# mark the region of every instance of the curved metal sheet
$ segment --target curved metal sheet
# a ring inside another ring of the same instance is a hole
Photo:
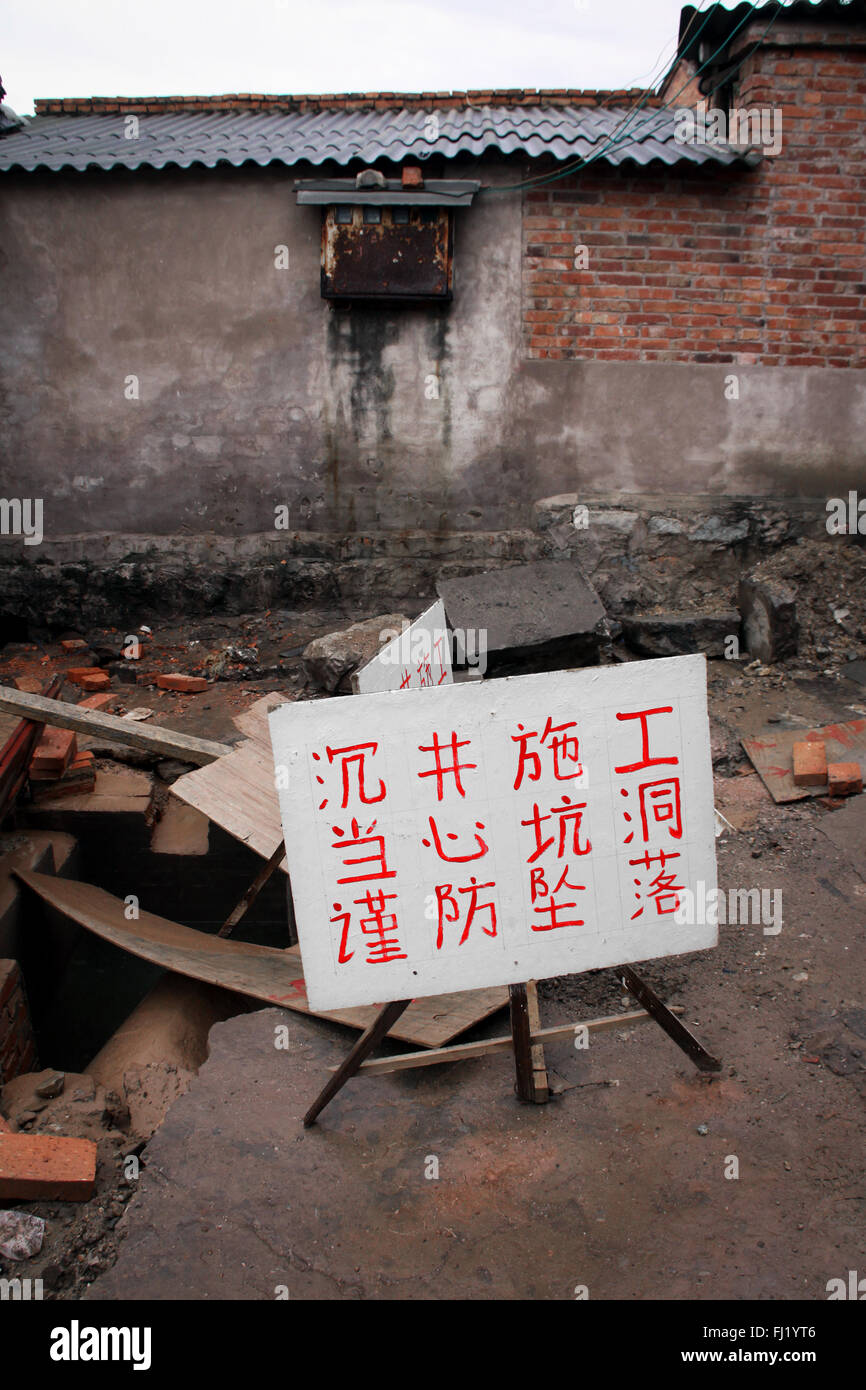
[[[536,158],[547,155],[561,161],[598,155],[607,163],[621,164],[624,160],[732,164],[740,155],[721,145],[680,144],[674,137],[674,111],[642,110],[636,114],[628,108],[483,106],[442,108],[431,113],[403,108],[366,111],[345,108],[287,114],[257,113],[190,113],[140,116],[136,138],[127,138],[128,126],[124,115],[69,115],[32,118],[25,127],[0,138],[0,170],[150,168],[259,164],[348,164],[354,161],[425,159],[433,155],[482,154],[489,149]]]

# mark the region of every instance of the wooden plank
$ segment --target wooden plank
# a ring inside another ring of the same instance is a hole
[[[276,844],[284,840],[278,799],[274,783],[274,763],[270,747],[251,737],[219,760],[180,777],[172,784],[171,792],[186,804],[193,807],[265,859],[269,858]],[[283,874],[289,873],[284,859],[279,868]]]
[[[446,1046],[417,1052],[397,1054],[364,1062],[360,1073],[376,1074],[449,1063],[475,1058],[494,1053],[512,1051],[513,1037],[509,1034],[475,1042]],[[577,1028],[586,1028],[590,1031],[606,1031],[650,1021],[651,1015],[644,1009],[545,1028],[530,1034],[530,1042],[541,1044],[574,1038]],[[676,1014],[683,1013],[679,1006],[670,1011]]]
[[[96,711],[0,685],[0,709],[40,723],[50,724],[56,727],[105,738],[134,748],[161,753],[203,765],[222,758],[231,752],[231,746],[178,733],[159,726],[148,726]]]
[[[252,739],[265,747],[270,755],[271,745],[268,714],[280,705],[288,702],[287,696],[279,692],[270,692],[254,702],[244,710],[233,717],[234,726],[248,738]]]
[[[484,989],[425,997],[414,1000],[390,1035],[429,1048],[438,1047],[500,1010],[509,1002],[506,987],[498,986]],[[357,1006],[342,1010],[324,1011],[311,1011],[306,997],[300,948],[295,946],[285,953],[295,959],[297,972],[296,994],[288,1007],[355,1028],[365,1029],[377,1014],[378,1006]]]
[[[543,1045],[535,1043],[531,1047],[531,1053],[534,1099],[536,1103],[546,1103],[549,1098],[549,1086]],[[539,1032],[541,1025],[536,981],[531,980],[526,983],[527,1006],[530,1032],[535,1035]]]
[[[189,977],[211,983],[263,1001],[270,1005],[310,1014],[299,947],[283,950],[240,942],[196,930],[143,911],[135,922],[126,919],[124,902],[95,886],[24,871],[18,876],[47,903],[97,935],[131,953]],[[412,1002],[390,1035],[401,1041],[435,1048],[505,1005],[508,993],[501,988],[464,994],[425,998]],[[365,1030],[378,1014],[379,1005],[315,1015],[358,1030]]]

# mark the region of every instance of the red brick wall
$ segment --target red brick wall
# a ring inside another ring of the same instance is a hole
[[[0,959],[0,1084],[4,1084],[19,1075],[34,1070],[37,1064],[36,1052],[27,1003],[20,971],[16,961],[7,959]]]
[[[848,47],[836,46],[832,35],[811,31],[808,47],[763,47],[744,63],[734,105],[782,107],[782,149],[778,157],[765,157],[757,169],[655,164],[642,170],[600,165],[524,195],[523,301],[526,350],[530,358],[759,363],[768,365],[866,367],[866,51],[850,34]],[[588,270],[574,270],[574,247],[588,246]],[[756,39],[746,31],[742,42],[747,49]]]

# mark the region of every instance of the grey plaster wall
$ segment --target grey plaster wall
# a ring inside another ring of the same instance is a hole
[[[320,211],[295,205],[291,171],[272,169],[4,176],[0,182],[0,490],[4,497],[42,497],[46,539],[72,535],[249,536],[272,532],[276,505],[289,505],[292,530],[342,533],[480,530],[532,525],[534,499],[564,492],[668,490],[685,495],[824,498],[859,484],[866,459],[866,373],[843,369],[525,361],[522,354],[520,194],[486,195],[456,217],[455,299],[450,306],[331,308],[319,294]],[[459,175],[503,183],[518,179],[521,165],[491,159],[460,164]],[[725,377],[739,375],[740,400],[725,399]],[[289,247],[289,270],[275,268],[275,247]],[[126,399],[125,382],[138,378],[139,400]],[[439,399],[429,399],[424,384],[438,377]]]

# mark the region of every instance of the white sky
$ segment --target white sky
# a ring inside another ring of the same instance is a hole
[[[499,87],[617,87],[648,84],[660,76],[675,48],[681,0],[317,0],[91,0],[7,0],[0,33],[0,72],[8,94],[5,100],[21,114],[31,114],[35,97],[263,92],[294,93],[388,90],[409,91]]]

